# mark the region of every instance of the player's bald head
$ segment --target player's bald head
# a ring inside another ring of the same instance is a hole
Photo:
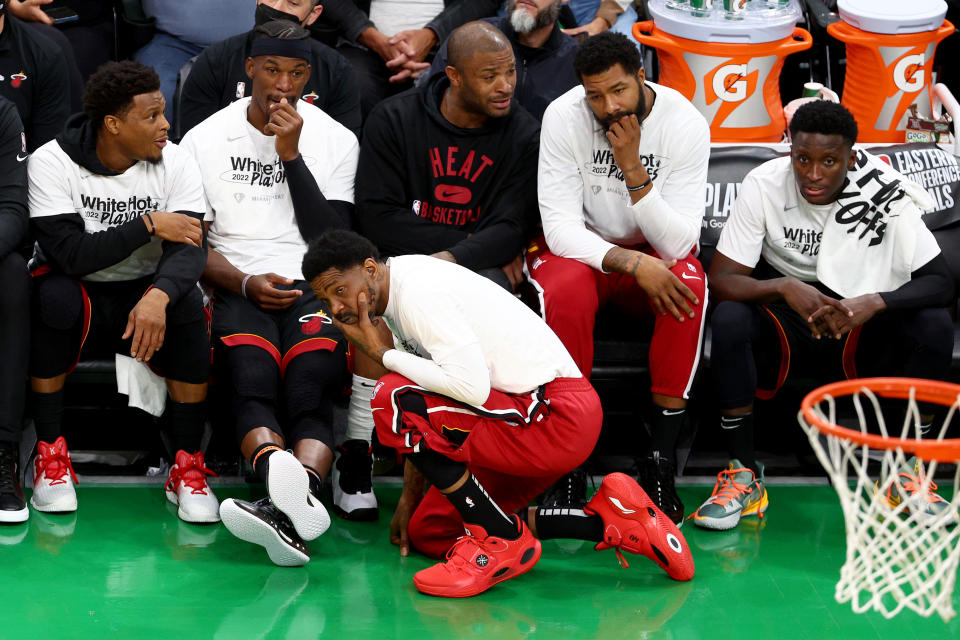
[[[448,65],[460,70],[476,53],[494,53],[511,48],[509,41],[501,31],[489,23],[481,21],[473,21],[465,24],[454,31],[451,35],[448,42]]]

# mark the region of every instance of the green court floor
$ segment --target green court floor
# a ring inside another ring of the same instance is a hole
[[[260,548],[235,540],[222,526],[202,527],[181,523],[159,488],[79,486],[80,513],[51,517],[31,511],[28,524],[0,528],[0,590],[3,610],[1,639],[208,638],[237,640],[251,638],[484,638],[845,638],[960,639],[960,620],[923,619],[908,611],[890,622],[877,614],[857,615],[833,600],[834,585],[844,554],[841,512],[830,487],[771,487],[771,506],[762,525],[744,526],[726,534],[699,530],[689,524],[683,530],[693,550],[698,572],[690,583],[675,583],[644,557],[629,556],[630,569],[621,569],[612,551],[595,552],[587,542],[547,541],[541,561],[533,571],[470,600],[445,600],[419,595],[410,577],[430,561],[420,556],[400,558],[385,532],[399,490],[380,489],[385,518],[377,524],[348,523],[336,518],[329,532],[311,544],[314,559],[304,568],[274,568]],[[711,487],[682,487],[681,494],[689,508],[704,498]],[[219,488],[219,497],[251,495],[247,488]]]

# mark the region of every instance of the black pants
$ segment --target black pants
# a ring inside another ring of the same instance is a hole
[[[15,251],[0,259],[0,347],[0,441],[20,441],[21,435],[29,356],[30,316],[29,312],[30,288],[30,279],[24,259]]]
[[[860,331],[850,332],[841,339],[813,338],[805,320],[784,302],[780,301],[763,306],[737,302],[725,301],[716,306],[711,320],[712,336],[711,369],[722,409],[734,409],[752,404],[755,397],[770,399],[788,378],[800,376],[826,381],[847,378],[883,375],[945,380],[949,374],[953,348],[953,324],[946,310],[935,308],[882,312],[863,325]]]
[[[374,106],[384,99],[414,86],[410,80],[399,84],[390,83],[389,78],[398,72],[387,68],[384,60],[375,52],[366,48],[350,44],[344,44],[337,49],[351,64],[360,93],[360,100],[362,115],[364,122]]]

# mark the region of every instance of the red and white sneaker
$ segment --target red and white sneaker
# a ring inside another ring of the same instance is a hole
[[[182,521],[194,523],[214,523],[220,521],[218,500],[206,480],[206,476],[216,476],[217,474],[205,466],[203,452],[198,452],[192,455],[183,450],[178,450],[175,459],[175,463],[170,470],[165,486],[166,499],[178,506],[178,516]]]
[[[521,535],[515,541],[487,535],[484,527],[469,524],[465,525],[470,534],[459,538],[447,553],[445,561],[416,573],[413,580],[417,589],[425,594],[446,597],[470,597],[483,592],[500,582],[520,575],[530,570],[541,557],[541,543],[532,534],[527,526],[514,514]]]
[[[604,540],[596,545],[596,551],[615,547],[618,559],[623,567],[629,566],[622,554],[622,550],[646,556],[656,562],[671,578],[681,581],[690,580],[694,575],[694,562],[688,544],[678,528],[654,503],[634,479],[624,473],[613,473],[606,476],[597,492],[584,508],[584,512],[600,516],[604,524]]]
[[[77,511],[77,499],[74,485],[77,481],[65,440],[61,435],[51,444],[41,441],[37,445],[37,453],[34,459],[34,484],[30,504],[38,511],[52,513]]]

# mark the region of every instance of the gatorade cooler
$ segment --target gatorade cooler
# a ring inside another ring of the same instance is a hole
[[[642,43],[657,49],[660,66],[659,83],[677,90],[690,100],[710,123],[712,142],[780,142],[786,127],[779,87],[779,77],[786,55],[812,47],[812,39],[808,31],[794,26],[801,15],[797,0],[793,0],[783,9],[775,11],[743,11],[733,20],[721,9],[700,16],[690,10],[676,9],[664,0],[650,0],[648,10],[654,20],[635,23],[633,36]]]
[[[954,32],[954,26],[944,19],[948,5],[942,0],[838,0],[838,10],[842,20],[827,26],[828,34],[846,44],[846,69],[842,102],[854,115],[858,123],[859,140],[865,142],[904,142],[906,121],[910,105],[916,103],[921,114],[931,115],[931,74],[935,50],[939,42]]]

